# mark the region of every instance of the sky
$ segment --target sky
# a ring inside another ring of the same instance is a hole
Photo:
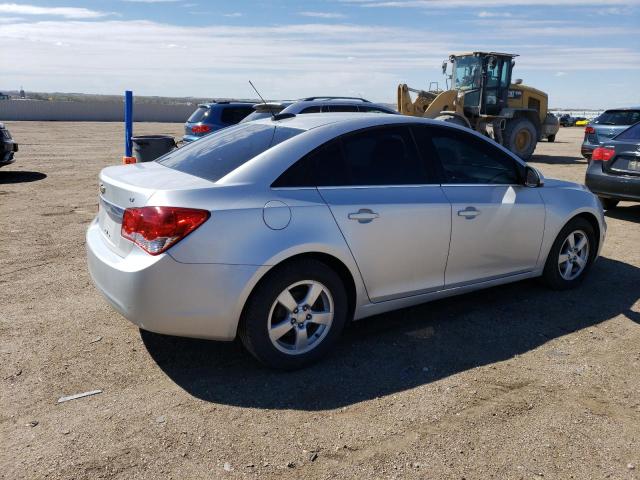
[[[549,94],[551,108],[606,108],[640,104],[640,0],[314,0],[310,1],[266,0],[207,1],[203,0],[65,0],[0,2],[0,90],[24,87],[26,91],[70,92],[118,94],[129,88],[139,95],[255,98],[247,80],[252,80],[265,98],[288,99],[314,95],[358,95],[378,102],[395,103],[396,87],[400,82],[416,88],[427,88],[432,81],[444,86],[441,64],[451,53],[479,50],[488,50],[519,54],[513,76]]]

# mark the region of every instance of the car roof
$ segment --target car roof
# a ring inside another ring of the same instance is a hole
[[[210,108],[217,105],[232,106],[253,106],[256,104],[252,102],[227,101],[218,101],[216,102],[211,102],[198,104],[198,108],[202,107],[209,108]]]
[[[306,108],[314,106],[335,105],[362,106],[380,108],[392,112],[396,111],[392,108],[385,105],[362,100],[352,99],[328,98],[330,99],[304,100],[297,101],[286,107],[285,112],[288,113],[298,113]],[[326,113],[338,113],[336,112],[323,112]]]
[[[305,130],[309,130],[327,125],[340,123],[353,124],[362,124],[362,128],[390,123],[433,123],[433,120],[428,119],[421,117],[394,115],[379,113],[349,112],[335,112],[331,113],[323,113],[293,114],[274,120],[269,117],[257,120],[254,122]],[[396,121],[386,122],[387,116],[396,119]]]

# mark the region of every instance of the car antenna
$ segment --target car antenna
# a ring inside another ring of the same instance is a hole
[[[250,79],[249,82],[251,86],[262,101],[267,107],[268,108],[273,120],[276,120],[276,116],[273,111],[271,105],[270,107],[258,91]]]

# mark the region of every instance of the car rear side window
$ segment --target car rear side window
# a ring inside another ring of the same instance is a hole
[[[408,185],[430,183],[423,163],[418,154],[409,129],[405,125],[370,129],[349,134],[325,144],[304,157],[286,171],[272,186],[277,187],[344,186]]]
[[[608,110],[603,113],[593,121],[594,124],[605,125],[614,125],[618,126],[625,125],[631,125],[640,121],[640,110]]]
[[[614,140],[635,141],[640,141],[640,122],[639,122],[625,130],[615,137],[613,138]]]
[[[317,106],[311,106],[306,108],[301,111],[300,110],[300,114],[313,113],[320,113],[321,111],[321,106],[319,105],[315,105]]]
[[[463,131],[433,127],[428,127],[428,135],[431,140],[434,150],[437,155],[444,174],[443,183],[454,184],[519,184],[521,176],[517,162],[512,158],[486,141],[471,134]]]
[[[253,106],[244,106],[240,107],[228,106],[222,109],[221,116],[221,122],[225,124],[231,125],[239,123],[243,119],[254,111]]]
[[[255,123],[251,122],[230,127],[202,138],[178,149],[174,150],[157,160],[161,165],[189,174],[215,182],[253,158],[277,144],[302,132],[302,130],[284,127],[277,127],[282,132],[275,132],[276,126]]]
[[[199,106],[193,113],[190,117],[189,116],[188,122],[193,123],[197,123],[202,121],[209,116],[210,112],[211,112],[209,108],[210,107],[203,106]]]
[[[355,105],[328,105],[326,107],[329,112],[357,112],[359,108]]]
[[[380,113],[392,113],[377,106],[360,105],[362,106],[358,106],[358,110],[361,112]]]

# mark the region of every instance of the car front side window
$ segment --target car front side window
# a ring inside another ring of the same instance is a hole
[[[452,184],[520,184],[521,173],[516,162],[502,151],[487,142],[469,133],[452,129],[430,128],[430,137],[434,150],[438,157],[443,171],[443,183]]]

